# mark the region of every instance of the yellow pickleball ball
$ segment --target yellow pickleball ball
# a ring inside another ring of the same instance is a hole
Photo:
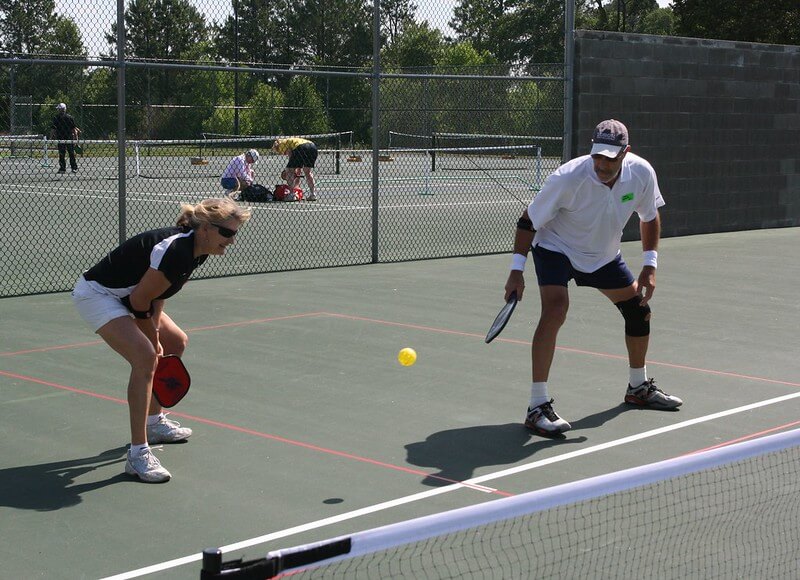
[[[397,357],[400,364],[404,366],[410,366],[416,363],[417,355],[415,350],[411,348],[402,348],[399,352]]]

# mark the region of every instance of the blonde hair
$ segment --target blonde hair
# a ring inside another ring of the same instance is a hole
[[[241,224],[250,219],[252,213],[250,208],[239,205],[230,198],[212,198],[201,201],[198,205],[186,204],[181,204],[181,213],[178,218],[176,225],[195,229],[204,223],[219,224],[231,219],[235,219]]]

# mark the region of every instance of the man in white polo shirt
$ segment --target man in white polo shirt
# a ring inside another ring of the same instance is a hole
[[[569,304],[567,284],[573,278],[577,285],[597,288],[618,308],[625,321],[625,340],[629,361],[629,381],[624,399],[628,404],[657,409],[677,409],[683,400],[662,392],[647,375],[645,363],[650,333],[650,301],[655,290],[658,244],[660,237],[659,208],[664,205],[654,169],[646,160],[630,152],[628,130],[622,122],[612,119],[602,122],[595,128],[590,155],[581,156],[563,165],[547,178],[541,190],[523,213],[517,225],[511,271],[505,286],[506,299],[515,291],[521,300],[525,285],[523,273],[528,251],[532,250],[541,301],[541,315],[532,341],[532,377],[531,396],[525,422],[526,427],[541,435],[558,435],[570,429],[570,424],[555,413],[547,387],[558,332],[565,320]],[[635,280],[620,253],[622,231],[634,211],[639,215],[641,237],[644,254],[643,269]]]

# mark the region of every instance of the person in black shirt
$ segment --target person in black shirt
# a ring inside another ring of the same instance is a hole
[[[54,118],[51,127],[51,138],[58,140],[59,162],[59,173],[66,173],[66,153],[68,152],[72,172],[75,173],[78,168],[75,153],[74,141],[77,141],[80,131],[73,117],[66,113],[67,106],[63,103],[59,103],[56,107],[57,113]]]
[[[103,340],[129,363],[131,368],[127,394],[130,416],[131,444],[125,469],[127,473],[147,482],[161,482],[169,480],[171,476],[151,451],[148,443],[166,443],[186,440],[192,434],[192,430],[168,419],[152,393],[152,384],[158,356],[172,354],[181,356],[188,342],[187,334],[164,312],[165,300],[180,291],[195,269],[206,261],[208,255],[223,255],[228,247],[233,244],[239,228],[250,218],[251,210],[227,199],[205,199],[197,205],[184,204],[175,226],[146,231],[128,239],[79,277],[72,294],[74,304],[82,317]]]

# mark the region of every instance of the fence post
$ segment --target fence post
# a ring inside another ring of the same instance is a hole
[[[117,130],[118,152],[118,199],[119,221],[119,244],[127,240],[126,229],[126,116],[126,83],[125,74],[126,70],[125,61],[125,20],[124,16],[125,4],[124,0],[117,0],[117,101],[118,115]]]
[[[378,237],[379,198],[378,193],[379,169],[379,146],[380,126],[379,103],[380,75],[380,0],[374,0],[373,23],[373,61],[372,84],[372,253],[371,258],[373,263],[377,263],[379,258]]]
[[[564,98],[562,162],[567,162],[572,156],[573,99],[574,47],[575,5],[574,0],[565,0],[564,8]]]

